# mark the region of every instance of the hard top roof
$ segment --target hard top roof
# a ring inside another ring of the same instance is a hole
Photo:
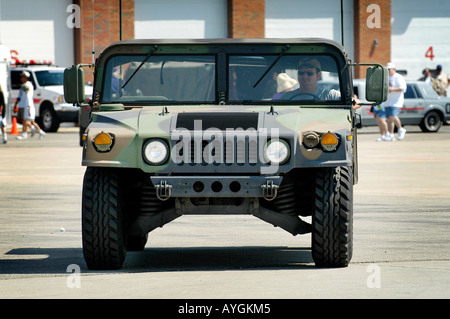
[[[158,53],[162,48],[164,53],[176,51],[176,52],[185,54],[192,53],[196,51],[188,51],[188,47],[191,45],[204,52],[203,49],[221,50],[220,47],[226,50],[226,46],[233,47],[237,51],[239,46],[247,47],[247,52],[251,54],[256,52],[252,50],[248,51],[250,46],[265,48],[264,50],[272,50],[271,47],[275,50],[273,53],[280,53],[280,47],[290,45],[289,53],[295,47],[299,48],[304,47],[304,53],[332,52],[347,58],[347,50],[338,43],[332,40],[323,38],[267,38],[251,39],[219,38],[217,39],[133,39],[116,42],[107,47],[100,55],[97,62],[102,65],[109,56],[117,54],[147,54],[152,51],[148,48],[159,46]]]
[[[230,38],[214,38],[212,39],[137,39],[125,40],[113,43],[109,46],[126,45],[142,45],[165,44],[169,45],[174,44],[182,44],[186,45],[190,44],[213,45],[217,45],[252,44],[258,45],[263,44],[272,44],[276,45],[291,44],[325,44],[333,46],[344,52],[346,50],[342,45],[335,41],[324,38],[248,38],[244,39]]]

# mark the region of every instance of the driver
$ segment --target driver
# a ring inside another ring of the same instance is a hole
[[[295,90],[286,93],[279,99],[288,100],[339,100],[341,95],[340,91],[332,89],[324,89],[318,87],[318,82],[321,77],[321,66],[320,62],[316,59],[312,58],[301,60],[298,69],[298,76],[299,88]]]

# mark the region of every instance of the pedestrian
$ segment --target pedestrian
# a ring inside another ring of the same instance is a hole
[[[27,130],[29,126],[33,137],[37,130],[39,133],[39,138],[43,138],[46,134],[39,126],[35,121],[35,110],[33,98],[34,94],[34,89],[32,84],[29,80],[30,76],[30,72],[24,71],[20,74],[20,78],[22,83],[21,87],[19,91],[19,95],[14,107],[18,106],[18,117],[22,124],[22,133],[16,138],[20,140],[28,138]]]
[[[386,136],[386,141],[391,141],[395,140],[393,133],[396,126],[398,130],[398,139],[401,140],[403,139],[406,133],[406,129],[403,128],[400,120],[398,116],[401,108],[404,102],[404,94],[407,88],[405,80],[403,76],[396,72],[396,68],[395,64],[389,62],[386,67],[389,72],[389,88],[388,97],[386,101],[381,104],[381,107],[384,107],[387,119],[388,119],[388,132]]]
[[[384,106],[379,105],[375,105],[370,109],[373,113],[380,131],[380,135],[381,136],[376,139],[377,142],[388,141],[392,141],[392,138],[389,137],[387,121],[386,114]]]
[[[6,124],[6,109],[3,91],[2,90],[0,86],[0,128],[2,133],[2,137],[3,139],[1,144],[5,144],[7,143]]]
[[[425,68],[422,72],[423,73],[423,77],[422,77],[418,80],[423,81],[431,86],[433,86],[434,81],[435,81],[431,74],[431,72],[429,68]]]
[[[447,89],[449,84],[448,75],[443,72],[442,71],[442,65],[437,65],[436,70],[435,81],[436,79],[438,90],[437,88],[437,93],[441,96],[447,96]]]
[[[422,77],[418,80],[423,81],[431,86],[435,92],[439,94],[439,85],[440,85],[437,80],[435,80],[432,76],[431,70],[429,68],[425,68],[423,71],[423,77]]]

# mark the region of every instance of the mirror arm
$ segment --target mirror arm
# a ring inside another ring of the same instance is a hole
[[[92,64],[77,64],[76,67],[76,71],[78,74],[78,69],[81,67],[88,67],[90,68],[95,66]],[[77,92],[76,93],[78,98],[79,95],[79,91],[78,93],[79,88],[77,84],[76,87]],[[75,104],[79,107],[81,106],[83,102],[80,103],[76,102],[78,103],[73,103]]]
[[[382,67],[384,66],[378,63],[351,63],[347,65],[354,67],[352,66],[375,66]]]

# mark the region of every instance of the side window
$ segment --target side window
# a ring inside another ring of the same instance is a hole
[[[14,89],[19,90],[22,84],[20,74],[23,72],[20,70],[12,70],[11,73],[11,85],[12,89]],[[30,71],[31,76],[30,76],[29,80],[32,84],[34,89],[36,89],[36,85],[34,80],[33,73],[32,75]]]
[[[414,89],[412,85],[407,85],[407,89],[405,93],[404,98],[409,99],[413,99],[417,98],[417,96]]]
[[[20,75],[21,71],[11,71],[11,81],[12,89],[20,89],[21,84],[22,84],[20,80]]]

